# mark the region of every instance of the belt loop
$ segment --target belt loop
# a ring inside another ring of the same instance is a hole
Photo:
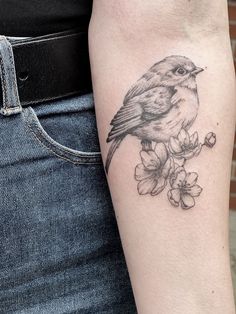
[[[0,36],[0,73],[2,92],[3,107],[0,109],[0,113],[6,116],[18,113],[22,111],[22,109],[19,98],[17,83],[15,67],[13,51],[12,47],[10,43],[5,36]]]

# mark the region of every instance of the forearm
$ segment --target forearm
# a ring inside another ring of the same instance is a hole
[[[199,143],[203,143],[206,133],[215,132],[217,141],[212,150],[204,144],[199,155],[189,159],[176,159],[167,137],[172,131],[167,130],[169,121],[163,120],[163,111],[152,113],[148,112],[150,105],[140,119],[130,117],[133,113],[133,107],[115,123],[114,139],[122,138],[121,143],[111,159],[108,175],[108,179],[127,263],[138,309],[140,314],[159,313],[163,314],[186,313],[232,314],[234,310],[229,263],[228,240],[228,198],[230,167],[235,118],[235,97],[233,68],[224,1],[220,1],[215,9],[212,5],[207,15],[208,1],[198,1],[202,4],[198,6],[194,2],[177,1],[178,6],[171,3],[164,8],[161,1],[151,1],[143,6],[139,0],[108,2],[97,0],[94,4],[94,10],[90,28],[90,49],[96,110],[100,141],[105,163],[109,148],[114,140],[110,135],[110,143],[105,142],[111,129],[110,122],[124,102],[124,97],[132,85],[154,64],[169,56],[185,56],[205,70],[196,77],[199,105],[193,122],[180,122],[190,135],[197,131],[199,138]],[[155,174],[158,182],[164,181],[165,187],[158,193],[157,186],[148,186],[137,167],[148,166],[144,156],[151,153],[149,148],[140,142],[149,136],[152,140],[152,145],[162,142],[168,149],[167,156],[175,161],[174,169],[168,169],[169,175],[163,175],[156,165],[150,171]],[[172,197],[170,190],[178,190],[174,184],[174,172],[181,165],[187,173],[198,173],[197,183],[202,189],[194,199],[195,205],[188,210],[182,209],[190,206],[185,199]],[[171,112],[183,103],[177,92],[177,104],[169,95],[173,89],[167,88],[165,92],[171,104],[164,113]],[[133,102],[138,103],[146,104],[139,92]],[[154,127],[143,130],[140,125],[152,125],[156,126],[156,138]],[[189,5],[187,10],[179,10],[184,5]],[[177,132],[173,125],[172,137]],[[176,115],[171,121],[177,121]]]

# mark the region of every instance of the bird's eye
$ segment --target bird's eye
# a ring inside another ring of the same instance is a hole
[[[186,74],[187,72],[184,68],[180,67],[176,69],[175,74],[179,75],[183,75],[182,76]]]

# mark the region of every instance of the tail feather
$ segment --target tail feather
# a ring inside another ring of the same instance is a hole
[[[111,144],[111,145],[108,152],[105,165],[105,170],[108,175],[108,173],[109,167],[113,156],[115,152],[119,146],[124,137],[124,136],[116,138],[115,138]]]

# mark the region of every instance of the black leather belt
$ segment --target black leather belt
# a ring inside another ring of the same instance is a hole
[[[92,91],[87,36],[86,32],[73,31],[65,32],[39,37],[29,38],[18,41],[11,41],[13,49],[19,95],[22,106],[46,101],[48,100],[57,99],[76,94],[80,95],[88,93]]]

